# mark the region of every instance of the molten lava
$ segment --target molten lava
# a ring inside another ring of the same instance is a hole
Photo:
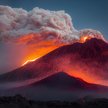
[[[23,58],[21,65],[23,66],[30,62],[32,62],[43,56],[56,49],[64,45],[63,43],[55,43],[55,41],[43,41],[38,43],[28,46],[27,56],[26,54],[25,58]]]
[[[43,41],[38,44],[37,42],[36,45],[34,44],[28,48],[28,52],[26,57],[24,59],[22,63],[22,66],[26,65],[27,63],[32,62],[43,56],[56,49],[62,46],[66,45],[67,44],[55,42],[55,40],[53,41]],[[80,41],[78,42],[83,43],[92,38],[93,37],[87,36],[81,36]],[[21,41],[23,41],[27,39],[28,38],[23,38],[25,39]],[[30,36],[29,39],[31,36],[30,34]]]
[[[29,49],[28,52],[28,53],[22,62],[22,66],[23,66],[38,59],[43,56],[47,54],[57,48],[53,47],[50,47],[48,48],[42,48],[38,50],[34,49],[33,51],[33,49]]]
[[[82,43],[86,42],[86,41],[91,39],[93,37],[89,36],[81,36],[80,41]]]
[[[28,60],[21,65],[24,66],[25,65],[38,59],[40,57],[38,57],[32,60]]]

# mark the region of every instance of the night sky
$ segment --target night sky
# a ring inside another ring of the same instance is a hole
[[[17,8],[23,8],[27,10],[30,10],[35,7],[38,7],[51,10],[65,10],[66,12],[70,14],[73,20],[74,25],[76,29],[90,28],[98,30],[104,35],[104,37],[108,39],[108,29],[107,31],[108,25],[108,0],[0,0],[0,5],[6,5]]]

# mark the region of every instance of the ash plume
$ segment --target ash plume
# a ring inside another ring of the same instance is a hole
[[[79,40],[82,35],[87,34],[92,37],[101,38],[103,39],[103,37],[101,33],[97,31],[89,29],[87,29],[79,31],[75,29],[73,25],[71,16],[63,11],[55,11],[45,10],[37,7],[30,11],[27,11],[21,8],[12,8],[8,6],[2,6],[1,4],[0,9],[0,41],[12,41],[24,43],[28,44],[34,43],[38,43],[42,41],[51,41],[55,40],[55,42],[72,43]]]

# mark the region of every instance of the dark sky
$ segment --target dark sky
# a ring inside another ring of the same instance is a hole
[[[108,27],[108,0],[0,0],[0,4],[3,5],[8,5],[12,7],[23,8],[27,10],[30,10],[35,7],[38,7],[51,10],[64,10],[72,16],[73,22],[76,29],[90,28],[98,30],[103,33],[106,38],[108,39],[108,29],[107,31]]]

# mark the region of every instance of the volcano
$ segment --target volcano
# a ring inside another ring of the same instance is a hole
[[[102,40],[94,38],[88,40],[84,43],[73,43],[75,44],[63,46],[57,49],[38,59],[33,62],[27,64],[17,69],[7,73],[0,75],[0,86],[8,85],[9,86],[15,87],[27,85],[37,82],[50,76],[54,74],[58,73],[62,71],[66,72],[69,75],[82,79],[87,82],[90,83],[103,85],[107,86],[108,75],[107,71],[108,73],[108,43]]]
[[[104,97],[105,94],[105,97],[108,90],[108,87],[95,84],[91,84],[84,81],[82,79],[73,77],[64,72],[59,72],[55,74],[54,74],[39,81],[31,84],[27,86],[19,87],[15,88],[7,89],[0,90],[0,95],[6,94],[4,95],[6,96],[11,95],[20,94],[29,98],[34,99],[39,101],[39,100],[43,101],[42,100],[46,101],[47,99],[48,101],[55,100],[72,100],[70,101],[78,99],[82,97],[88,96],[95,97]]]

